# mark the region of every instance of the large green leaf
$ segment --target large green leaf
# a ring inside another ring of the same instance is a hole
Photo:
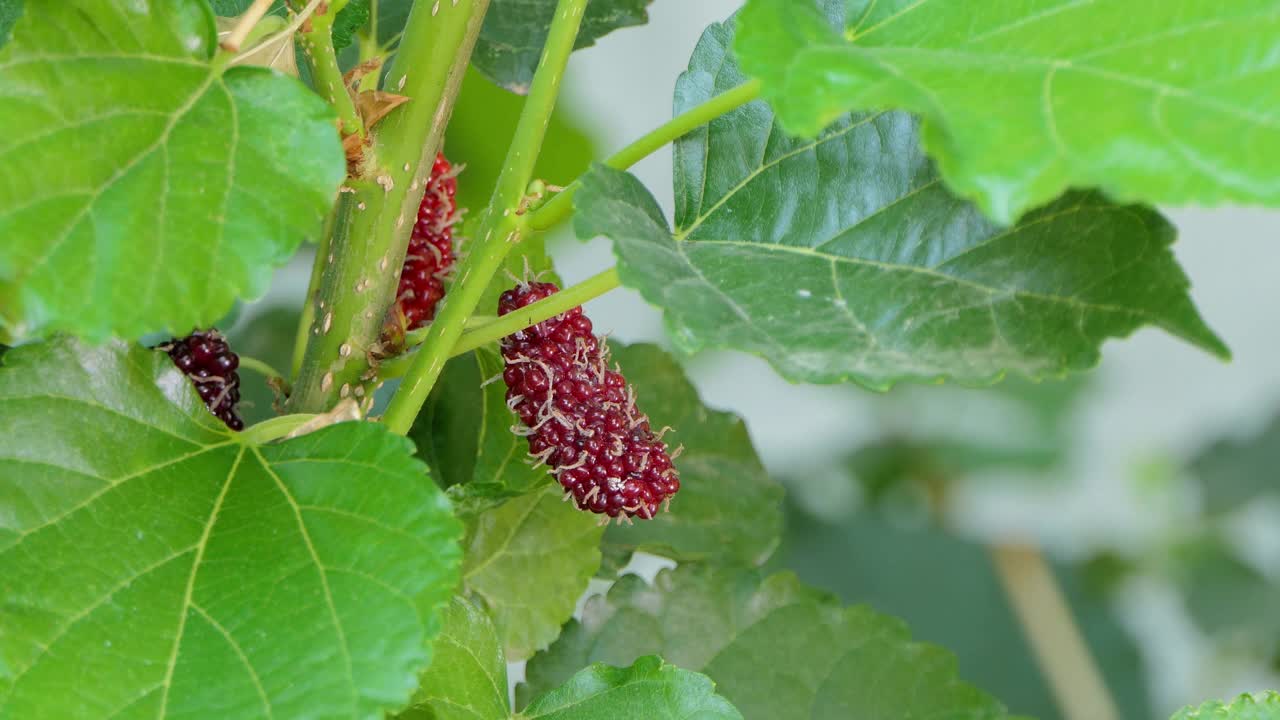
[[[500,86],[518,94],[527,93],[559,0],[492,0],[471,59],[475,66]],[[648,21],[647,7],[653,0],[590,0],[582,19],[574,49],[585,48],[615,29],[643,24]]]
[[[1007,717],[1000,703],[956,678],[954,658],[943,650],[911,641],[903,623],[863,607],[840,607],[833,598],[800,585],[790,573],[764,577],[757,572],[688,564],[660,572],[651,586],[632,574],[621,577],[606,596],[594,596],[585,605],[581,622],[571,622],[550,650],[531,659],[526,670],[527,682],[517,688],[517,701],[557,684],[583,663],[601,661],[619,665],[646,654],[659,653],[676,665],[706,673],[746,718],[766,720],[802,717],[819,719],[961,717],[972,720]]]
[[[780,505],[783,493],[781,486],[769,477],[757,456],[742,420],[732,414],[708,409],[699,400],[696,390],[686,379],[679,365],[659,346],[645,344],[626,346],[611,342],[613,357],[621,366],[629,382],[636,388],[639,406],[648,415],[654,428],[670,427],[675,430],[667,439],[686,448],[676,461],[682,484],[669,509],[650,520],[609,527],[605,543],[623,563],[633,550],[644,550],[684,562],[697,560],[742,565],[761,565],[775,549],[781,535],[782,519]]]
[[[0,377],[0,571],[5,586],[0,624],[0,718],[321,717],[377,718],[408,700],[429,657],[429,642],[439,629],[439,606],[449,598],[458,579],[460,526],[406,441],[371,423],[342,423],[292,440],[260,447],[227,430],[204,408],[191,384],[161,352],[114,343],[96,347],[65,339],[8,352]]]
[[[741,720],[742,716],[729,702],[715,693],[715,685],[704,676],[666,664],[658,657],[640,657],[631,667],[617,668],[599,664],[587,668],[570,677],[563,686],[552,690],[534,700],[518,716],[524,720],[588,720],[592,719],[629,720]]]
[[[1272,691],[1255,695],[1242,695],[1233,701],[1228,703],[1209,701],[1197,707],[1186,707],[1174,715],[1172,720],[1280,720],[1280,695]]]
[[[1215,514],[1229,512],[1263,496],[1273,496],[1280,492],[1276,468],[1280,466],[1280,417],[1276,417],[1256,435],[1243,441],[1222,440],[1203,450],[1193,461],[1190,469],[1200,482],[1205,509],[1208,513]]]
[[[969,383],[989,382],[1010,370],[1038,379],[1094,366],[1102,342],[1151,323],[1223,357],[1228,351],[1201,319],[1187,294],[1189,283],[1169,249],[1175,235],[1171,225],[1149,208],[1113,205],[1095,193],[1072,193],[1005,229],[990,222],[972,205],[948,193],[918,145],[919,123],[903,112],[845,116],[814,140],[791,139],[779,129],[768,106],[757,100],[683,137],[675,147],[676,230],[673,235],[651,195],[631,175],[596,165],[577,194],[575,225],[579,237],[608,236],[614,240],[621,280],[665,311],[667,328],[679,349],[731,348],[763,355],[788,379],[815,382],[852,381],[882,389],[898,380],[952,378]],[[741,82],[743,77],[729,57],[732,29],[715,24],[706,31],[677,87],[677,112]]]
[[[465,588],[483,601],[494,618],[507,658],[523,660],[554,641],[600,563],[599,545],[603,530],[595,515],[577,510],[571,503],[562,502],[562,490],[557,486],[547,486],[466,517],[468,526],[463,573]]]
[[[399,720],[500,720],[510,717],[506,663],[493,623],[484,611],[464,598],[455,597],[444,613],[442,630],[433,647],[433,662],[421,679],[421,683],[409,709],[395,716]]]
[[[254,296],[266,290],[274,267],[283,264],[306,235],[317,233],[346,169],[332,110],[297,81],[258,67],[221,68],[210,61],[215,51],[213,18],[203,0],[177,0],[153,6],[116,0],[64,0],[22,17],[0,60],[0,237],[0,323],[18,334],[67,330],[99,340],[113,333],[132,338],[164,327],[181,332],[213,322],[240,296]]]
[[[1032,2],[984,3],[932,0],[749,0],[739,19],[743,29],[736,48],[748,73],[764,80],[764,93],[778,111],[787,131],[811,137],[847,111],[901,107],[928,119],[923,141],[951,186],[977,199],[991,216],[1006,223],[1072,187],[1099,186],[1120,199],[1183,204],[1280,203],[1280,183],[1274,173],[1280,138],[1280,10],[1272,0],[1238,0],[1226,3],[1197,0],[1039,0]]]

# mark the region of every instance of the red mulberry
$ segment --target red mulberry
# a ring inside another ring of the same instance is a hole
[[[239,359],[216,330],[194,332],[185,338],[175,338],[159,347],[166,351],[176,366],[192,380],[198,393],[212,414],[224,422],[230,430],[239,431],[245,426],[235,410],[240,397],[240,381],[238,373]]]
[[[438,304],[445,294],[444,279],[454,267],[453,226],[458,218],[455,198],[457,189],[456,172],[443,154],[438,154],[425,189],[400,275],[396,301],[389,314],[386,335],[394,345],[399,345],[405,332],[420,328],[433,319]]]
[[[653,518],[659,506],[679,489],[680,483],[666,444],[652,432],[648,418],[636,408],[634,392],[619,372],[607,368],[608,350],[593,334],[591,321],[577,308],[502,339],[507,402],[525,426],[516,430],[528,436],[530,454],[550,467],[551,471],[580,509],[611,516]],[[553,283],[523,283],[501,295],[498,314],[504,315],[559,291]]]

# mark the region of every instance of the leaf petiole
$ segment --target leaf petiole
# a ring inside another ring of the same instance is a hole
[[[712,98],[684,112],[633,142],[605,160],[604,164],[614,169],[625,170],[662,147],[695,129],[758,98],[760,93],[760,80],[751,80]],[[581,184],[580,180],[575,180],[562,191],[539,208],[530,215],[530,226],[536,230],[546,230],[556,225],[572,212],[572,198]]]

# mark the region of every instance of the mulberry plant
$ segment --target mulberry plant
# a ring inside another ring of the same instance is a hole
[[[572,52],[596,44],[581,90],[593,106],[639,102],[645,88],[606,72],[657,72],[645,56],[608,66],[616,32],[646,32],[647,0],[0,0],[0,720],[132,718],[571,719],[1009,718],[1027,716],[1023,678],[1056,690],[1062,717],[1113,720],[1118,696],[1086,643],[1036,641],[1079,637],[1063,602],[1025,612],[1027,597],[1056,597],[1056,578],[1030,537],[1015,553],[997,539],[981,577],[996,573],[1028,646],[961,657],[912,637],[889,601],[853,605],[792,575],[799,508],[769,471],[798,475],[791,459],[766,468],[752,440],[780,441],[777,432],[703,403],[684,368],[731,385],[741,400],[771,402],[768,386],[728,375],[727,353],[755,355],[787,383],[853,386],[859,402],[899,384],[989,386],[1016,377],[1047,383],[1090,371],[1106,343],[1151,325],[1221,359],[1230,352],[1194,304],[1161,205],[1280,204],[1280,37],[1275,2],[834,0],[752,0],[703,29],[668,97],[672,115],[621,147],[597,150],[578,109],[558,102]],[[647,332],[630,313],[607,314],[589,303],[623,287],[663,317],[653,342],[603,341]],[[554,233],[607,242],[613,253],[597,274],[575,278],[572,243],[547,244]],[[671,153],[670,208],[630,170],[657,153]],[[1262,697],[1206,707],[1237,716],[1276,705]],[[679,32],[634,46],[683,55]],[[983,661],[1031,654],[1013,673],[991,673]],[[896,568],[910,559],[891,542],[874,550]],[[867,561],[841,555],[822,581]],[[525,662],[524,679],[509,693],[508,662]],[[707,3],[669,3],[670,13],[707,13]],[[935,470],[932,460],[881,465]],[[969,594],[948,587],[947,610]]]

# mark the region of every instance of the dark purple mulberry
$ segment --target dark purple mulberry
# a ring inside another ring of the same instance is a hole
[[[651,430],[648,418],[636,408],[634,391],[617,370],[609,370],[607,346],[593,335],[591,322],[577,306],[567,312],[504,338],[501,344],[505,365],[503,378],[507,386],[507,402],[524,425],[514,430],[528,436],[530,455],[551,467],[551,472],[581,509],[614,517],[653,518],[661,504],[679,489],[680,483],[666,444]],[[520,284],[500,296],[500,316],[559,292],[554,283],[536,282]]]
[[[196,331],[184,338],[175,338],[160,346],[180,370],[191,379],[197,391],[209,410],[232,430],[239,431],[245,426],[235,410],[240,397],[240,381],[238,373],[239,359],[216,330],[204,331]]]

